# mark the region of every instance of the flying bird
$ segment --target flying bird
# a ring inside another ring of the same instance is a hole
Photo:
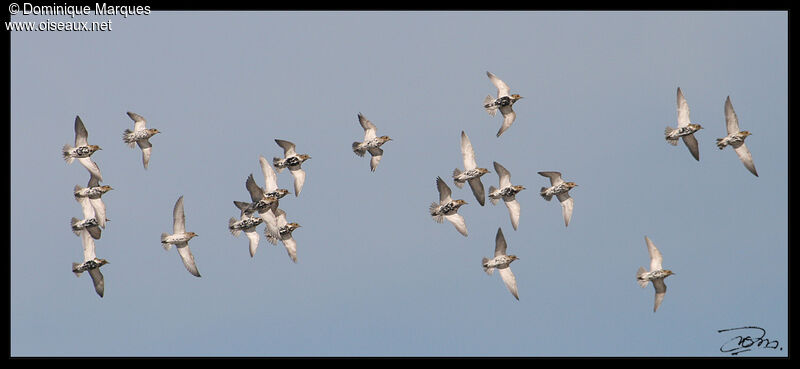
[[[441,177],[437,177],[436,183],[439,194],[439,202],[433,202],[429,208],[429,212],[435,222],[442,223],[444,219],[446,219],[453,224],[457,231],[466,237],[468,235],[464,217],[457,213],[458,210],[462,205],[467,204],[464,200],[453,200],[451,197],[451,191],[450,189]]]
[[[301,167],[302,163],[311,158],[308,154],[297,154],[295,150],[295,144],[289,141],[279,139],[275,139],[275,141],[284,151],[284,158],[273,157],[273,163],[279,174],[284,168],[288,168],[294,177],[294,185],[295,195],[298,196],[303,186],[305,180],[306,174]]]
[[[88,230],[84,229],[80,231],[80,234],[83,245],[83,250],[84,258],[82,263],[72,263],[72,271],[78,278],[84,272],[88,272],[93,282],[93,285],[97,294],[102,298],[104,295],[104,278],[99,268],[109,262],[107,260],[97,258],[95,252],[95,245],[93,237],[90,235]]]
[[[498,91],[497,98],[495,98],[489,95],[484,99],[483,106],[484,108],[490,116],[494,116],[497,110],[499,109],[504,119],[501,127],[497,133],[497,137],[504,133],[513,123],[516,117],[516,113],[512,109],[512,105],[523,97],[517,94],[510,94],[510,88],[507,84],[490,72],[486,71],[487,75]]]
[[[100,146],[88,144],[88,132],[79,116],[76,116],[74,128],[75,134],[75,148],[66,143],[62,148],[62,154],[65,161],[70,165],[76,158],[90,173],[90,174],[97,177],[99,181],[102,181],[102,176],[99,168],[95,162],[90,159],[90,158],[96,151],[101,150]]]
[[[174,243],[185,267],[191,274],[197,277],[201,277],[196,266],[194,258],[189,248],[188,241],[198,235],[193,232],[186,232],[185,227],[185,216],[183,202],[183,195],[176,202],[173,211],[173,234],[161,233],[161,242],[164,249],[169,250]]]
[[[238,221],[232,217],[229,220],[228,227],[231,234],[237,237],[243,231],[249,240],[249,248],[250,256],[253,258],[258,247],[259,239],[259,235],[256,230],[256,227],[263,222],[262,218],[257,217],[253,217],[243,213]],[[241,205],[246,207],[250,204],[243,202],[234,202],[237,206]],[[239,210],[244,210],[241,206]]]
[[[744,165],[753,175],[758,176],[751,154],[745,143],[745,139],[752,134],[748,131],[740,131],[739,126],[738,119],[728,95],[726,100],[724,109],[725,113],[726,127],[728,135],[726,137],[716,139],[717,145],[720,150],[724,149],[728,145],[734,148],[736,153]]]
[[[700,124],[691,123],[690,118],[690,112],[688,104],[679,86],[677,92],[677,103],[678,119],[677,117],[678,126],[674,129],[668,126],[665,129],[665,138],[668,143],[674,146],[677,145],[678,138],[682,138],[685,144],[694,158],[699,162],[699,149],[697,140],[694,136],[694,133],[703,128]]]
[[[497,269],[505,285],[514,297],[519,300],[517,285],[515,277],[511,270],[510,265],[512,262],[519,259],[516,255],[507,255],[507,244],[501,229],[499,227],[495,239],[495,248],[494,257],[490,259],[485,257],[482,260],[482,265],[483,269],[488,275],[492,275],[494,270]]]
[[[461,149],[463,164],[465,169],[463,172],[457,168],[453,172],[453,177],[455,185],[459,188],[463,187],[464,182],[468,182],[475,197],[482,207],[485,203],[485,191],[482,182],[479,178],[490,171],[485,168],[479,168],[476,162],[474,149],[467,135],[462,130],[461,135]]]
[[[272,234],[277,234],[278,230],[277,222],[275,212],[277,209],[278,198],[265,195],[264,189],[257,185],[251,173],[247,179],[245,185],[251,197],[252,202],[245,208],[240,207],[235,200],[234,203],[241,209],[243,213],[250,214],[257,212],[266,225],[268,232]]]
[[[134,128],[132,132],[129,128],[124,130],[122,139],[130,148],[134,148],[134,144],[137,144],[142,151],[142,157],[144,168],[147,169],[149,164],[152,148],[149,138],[160,132],[158,129],[152,128],[150,129],[146,128],[146,120],[141,116],[132,112],[127,112],[127,114],[134,122]]]
[[[518,227],[521,209],[519,204],[515,197],[517,193],[518,193],[526,188],[520,185],[512,185],[510,178],[510,172],[500,164],[495,161],[493,163],[495,170],[499,177],[499,188],[495,188],[494,186],[490,186],[489,191],[489,195],[491,203],[494,205],[501,199],[503,200],[508,209],[512,225],[515,231]]]
[[[352,147],[354,153],[360,157],[364,156],[367,151],[371,154],[370,167],[371,171],[375,171],[382,157],[384,151],[380,147],[388,141],[393,140],[388,136],[383,136],[377,137],[376,134],[377,129],[375,125],[360,113],[358,113],[358,119],[365,133],[363,142],[353,142]]]
[[[105,228],[106,216],[106,208],[101,196],[113,189],[111,186],[106,185],[100,186],[98,177],[91,175],[86,189],[77,184],[74,188],[73,194],[76,199],[76,201],[81,202],[81,198],[87,198],[89,203],[93,209],[97,223],[100,227]]]
[[[650,272],[645,271],[644,267],[640,266],[636,274],[637,283],[643,288],[647,286],[648,282],[652,282],[655,290],[655,299],[653,312],[655,312],[663,301],[666,291],[666,286],[663,279],[674,274],[671,270],[662,269],[662,262],[663,258],[660,252],[649,238],[645,236],[646,243],[650,257]]]
[[[561,204],[563,217],[565,222],[565,227],[569,224],[573,210],[574,204],[574,200],[570,197],[568,192],[574,187],[579,186],[574,182],[564,182],[560,172],[549,171],[546,171],[537,173],[550,179],[551,187],[540,187],[540,194],[546,201],[550,201],[553,195],[556,195]]]
[[[277,235],[265,231],[265,236],[271,244],[276,245],[278,240],[282,242],[289,256],[294,263],[297,263],[297,244],[293,237],[293,231],[302,226],[294,222],[289,223],[286,219],[286,212],[278,208],[276,215],[279,231]]]

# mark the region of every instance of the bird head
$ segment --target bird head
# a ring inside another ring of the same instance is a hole
[[[154,135],[159,133],[161,132],[157,129],[153,128],[154,129],[148,129],[149,133],[152,135]]]
[[[281,198],[289,194],[289,190],[287,189],[282,189],[280,188],[273,191],[279,194],[279,197],[277,198]]]
[[[454,200],[453,203],[457,206],[455,207],[459,207],[463,205],[468,204],[467,202],[461,199],[457,199],[459,200]]]
[[[99,150],[101,150],[101,147],[97,145],[88,145],[88,146],[93,152]]]
[[[521,185],[515,185],[511,187],[513,188],[513,189],[518,192],[525,189],[525,187]]]
[[[566,186],[570,188],[570,189],[579,186],[574,182],[565,182]]]
[[[389,136],[381,136],[380,139],[382,142],[386,142],[392,140]]]
[[[511,261],[518,260],[520,259],[515,255],[508,255],[508,256]]]
[[[665,276],[668,276],[676,274],[670,270],[664,270]]]
[[[744,136],[742,137],[746,137],[753,134],[748,131],[740,131],[740,135]]]
[[[699,124],[690,123],[688,126],[693,130],[696,131],[702,129],[703,127]]]
[[[291,231],[292,231],[302,226],[295,222],[291,222],[293,223],[288,223],[287,226],[290,230]]]
[[[312,158],[309,155],[305,154],[301,154],[297,156],[300,158],[301,162],[303,162]]]
[[[109,263],[106,259],[95,259],[95,261],[98,265],[98,267],[102,266]]]
[[[107,185],[102,185],[104,186],[100,186],[100,190],[104,193],[114,189],[111,186]]]
[[[194,237],[199,236],[194,232],[188,232],[186,233],[189,239],[190,239]]]
[[[482,175],[487,173],[491,173],[490,172],[488,169],[484,168],[477,168],[478,172]]]
[[[516,101],[523,98],[523,97],[518,94],[512,94],[511,97],[514,101]]]

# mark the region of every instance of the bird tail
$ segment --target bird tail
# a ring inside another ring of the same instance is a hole
[[[79,276],[83,273],[82,272],[77,269],[81,264],[72,262],[72,271],[76,276],[77,277],[81,277]]]
[[[75,200],[79,202],[81,201],[79,196],[77,196],[77,192],[81,191],[84,188],[79,185],[76,185],[74,188],[73,192],[75,195]]]
[[[674,146],[677,145],[678,139],[679,138],[672,138],[669,136],[670,134],[674,129],[671,127],[667,126],[665,129],[665,138],[668,143]]]
[[[642,279],[642,275],[646,273],[645,269],[643,267],[639,267],[636,274],[637,282],[642,288],[646,287],[648,283],[648,281],[644,279]]]
[[[273,157],[273,164],[275,168],[277,173],[281,173],[284,168],[283,166],[279,165],[282,159],[277,157]]]
[[[69,144],[65,144],[62,148],[62,154],[65,161],[69,164],[71,164],[74,160],[74,159],[70,154],[72,148]]]
[[[73,232],[76,236],[79,235],[80,235],[80,229],[76,228],[76,224],[80,222],[81,221],[77,218],[76,217],[72,217],[70,223],[71,228]]]
[[[552,195],[548,195],[546,191],[548,189],[545,187],[541,187],[540,190],[540,194],[545,200],[550,201],[552,197]]]
[[[490,200],[492,204],[492,205],[496,205],[498,203],[499,199],[490,196]],[[489,193],[490,195],[497,190],[496,189],[494,186],[490,186],[489,189]]]
[[[491,116],[495,116],[497,109],[497,108],[493,103],[495,99],[490,95],[487,95],[483,102],[483,106],[488,114]]]
[[[439,204],[433,201],[429,207],[429,212],[435,222],[440,223],[444,222],[443,221],[443,215],[439,214],[436,213],[437,210],[439,206]]]
[[[232,235],[237,236],[240,234],[241,230],[240,229],[236,229],[232,226],[236,223],[236,219],[232,217],[229,220],[229,231],[230,231]]]
[[[728,144],[721,142],[725,139],[723,138],[718,138],[716,139],[716,143],[717,147],[721,150],[725,148],[724,147]]]
[[[127,144],[129,148],[134,148],[134,147],[136,140],[133,139],[133,133],[134,132],[129,129],[125,129],[123,133],[123,142]]]
[[[170,250],[171,246],[171,244],[166,242],[166,240],[169,235],[170,234],[164,233],[161,234],[161,239],[162,247],[166,250]]]
[[[355,154],[359,156],[359,157],[363,157],[365,155],[366,149],[362,148],[360,148],[361,144],[360,142],[353,142],[352,144],[352,148]]]
[[[455,185],[459,188],[463,188],[464,182],[465,181],[461,181],[459,182],[457,178],[462,172],[457,168],[455,168],[453,172],[454,181]]]
[[[495,268],[491,267],[488,267],[487,264],[491,260],[485,257],[482,260],[482,267],[484,271],[485,272],[489,275],[492,275]]]

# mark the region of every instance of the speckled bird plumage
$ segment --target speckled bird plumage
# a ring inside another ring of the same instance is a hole
[[[100,146],[88,144],[88,132],[85,126],[79,116],[76,116],[74,126],[75,136],[74,147],[73,147],[66,143],[62,148],[62,155],[65,161],[70,164],[75,160],[77,160],[88,170],[90,174],[98,178],[99,181],[103,181],[101,172],[97,164],[89,158],[97,151],[101,150]]]
[[[498,92],[496,98],[489,95],[483,100],[483,106],[489,115],[494,116],[499,109],[503,117],[503,122],[496,136],[499,137],[513,124],[516,118],[516,114],[513,110],[512,107],[514,103],[523,98],[523,97],[518,94],[510,94],[510,88],[506,83],[490,72],[487,71],[486,73],[493,85],[497,88]]]
[[[152,149],[152,145],[149,140],[153,135],[160,133],[159,129],[152,128],[148,129],[146,126],[146,120],[141,116],[132,112],[127,112],[127,114],[134,122],[134,130],[126,129],[124,130],[122,140],[132,149],[136,143],[142,151],[142,161],[145,169],[148,169]]]
[[[646,236],[645,237],[646,244],[650,258],[650,272],[646,271],[644,267],[639,267],[636,274],[637,283],[643,288],[647,287],[648,282],[652,282],[655,292],[655,296],[653,312],[656,312],[663,300],[666,292],[666,286],[663,280],[667,277],[674,274],[671,270],[662,269],[662,263],[663,259],[662,255],[653,242]]]

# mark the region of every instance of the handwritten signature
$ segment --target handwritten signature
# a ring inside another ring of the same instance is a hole
[[[766,330],[762,328],[754,326],[744,326],[746,327],[731,328],[718,330],[718,333],[728,332],[732,332],[737,335],[728,340],[720,347],[720,351],[724,353],[729,353],[732,355],[737,355],[740,353],[750,351],[756,348],[777,350],[782,351],[783,349],[777,340],[772,340],[765,338]]]

